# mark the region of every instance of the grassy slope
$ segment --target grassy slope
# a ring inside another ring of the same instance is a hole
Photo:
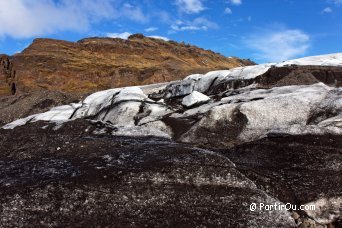
[[[178,43],[170,41],[168,42],[161,40],[143,37],[134,36],[127,40],[104,38],[91,38],[82,40],[75,43],[48,39],[36,39],[31,46],[24,50],[23,53],[17,54],[12,58],[18,74],[21,88],[27,90],[35,90],[39,88],[75,93],[86,93],[108,88],[161,82],[181,79],[192,73],[204,73],[213,70],[231,68],[252,63],[247,61],[243,61],[237,58],[227,58],[219,54],[193,46]]]

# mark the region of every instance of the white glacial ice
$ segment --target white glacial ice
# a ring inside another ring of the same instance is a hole
[[[173,134],[171,130],[162,120],[167,114],[174,119],[199,118],[196,124],[180,138],[184,141],[206,140],[198,137],[195,132],[207,127],[210,133],[215,131],[212,127],[219,123],[230,123],[235,121],[233,117],[238,110],[246,119],[246,124],[238,137],[242,140],[252,140],[273,132],[282,132],[294,134],[302,132],[316,133],[328,131],[335,133],[341,132],[342,101],[341,90],[320,83],[313,85],[274,87],[270,89],[256,89],[254,84],[234,90],[235,94],[226,94],[225,98],[205,104],[210,99],[205,93],[211,86],[219,85],[221,81],[248,80],[264,74],[270,67],[280,67],[293,64],[300,65],[335,66],[342,66],[342,53],[309,57],[287,61],[277,64],[264,64],[253,66],[241,67],[229,70],[213,71],[206,74],[194,74],[187,77],[183,80],[135,87],[117,88],[94,93],[84,99],[82,103],[66,105],[53,108],[49,111],[17,120],[4,126],[5,129],[13,129],[14,127],[41,120],[48,121],[61,122],[79,118],[86,118],[108,122],[117,126],[126,126],[116,134],[126,134],[130,129],[137,134],[139,127],[142,135],[148,132],[155,134],[162,132],[169,136]],[[308,124],[311,113],[329,110],[336,115]],[[179,110],[168,104],[168,100],[176,97],[183,97],[182,104],[188,110]],[[148,98],[148,95],[159,90],[165,90],[164,99],[156,102]]]
[[[195,91],[194,90],[191,94],[183,98],[182,103],[182,105],[189,108],[195,105],[202,104],[210,100],[211,99],[207,96],[199,92]]]
[[[276,64],[276,67],[280,67],[288,65],[299,65],[318,66],[342,66],[342,53],[334,53],[336,54],[331,54],[315,56],[306,57],[292,60],[285,61],[280,63]]]

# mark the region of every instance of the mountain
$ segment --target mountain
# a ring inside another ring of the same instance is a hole
[[[48,111],[23,118],[7,124],[0,129],[0,144],[3,148],[0,154],[0,190],[2,215],[0,221],[6,225],[41,224],[61,226],[91,225],[109,226],[114,223],[120,226],[185,226],[272,227],[338,227],[342,226],[341,208],[342,198],[341,165],[342,143],[342,53],[308,57],[272,64],[264,64],[190,75],[183,79],[166,83],[110,89],[96,92],[77,102],[55,107]],[[38,210],[39,216],[31,212]],[[15,220],[18,216],[24,220]]]
[[[79,100],[85,95],[100,90],[119,87],[171,81],[181,79],[192,73],[199,73],[217,69],[223,69],[254,64],[253,62],[232,57],[228,58],[208,50],[187,44],[146,37],[140,34],[131,35],[127,40],[108,38],[88,38],[76,42],[48,39],[35,39],[31,45],[22,52],[12,56],[0,55],[0,125],[29,115],[46,111],[55,106],[62,105]]]
[[[71,93],[83,94],[116,87],[148,84],[181,79],[192,73],[202,73],[218,69],[229,69],[235,67],[255,64],[253,62],[233,57],[227,58],[217,53],[187,44],[146,37],[140,34],[130,35],[127,40],[110,38],[88,38],[73,42],[49,39],[35,39],[31,45],[20,53],[16,54],[10,58],[17,73],[18,80],[18,90],[26,92],[41,89]]]

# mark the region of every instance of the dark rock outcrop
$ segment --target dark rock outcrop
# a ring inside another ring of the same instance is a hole
[[[13,68],[13,65],[9,58],[9,56],[4,55],[0,55],[0,96],[8,95],[12,95],[16,94],[17,88],[17,81],[16,72]]]
[[[257,81],[260,85],[265,87],[270,88],[277,86],[300,85],[309,85],[321,82],[330,86],[342,87],[342,68],[334,66],[285,66],[283,67],[275,67],[271,68],[264,74],[257,79]]]
[[[16,96],[6,96],[0,97],[0,124],[4,124],[15,120],[19,118],[22,118],[30,115],[47,111],[55,106],[68,104],[72,102],[78,102],[82,97],[81,95],[69,94],[60,92],[48,91],[37,91],[28,94],[19,92]]]

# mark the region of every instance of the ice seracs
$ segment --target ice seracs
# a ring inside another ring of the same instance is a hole
[[[205,103],[211,99],[207,96],[199,92],[195,91],[194,90],[191,94],[183,98],[182,103],[182,105],[188,108],[192,107],[193,106]]]
[[[228,146],[235,143],[250,141],[273,133],[298,134],[304,133],[321,134],[330,133],[341,134],[342,98],[342,90],[322,83],[307,85],[294,85],[277,87],[265,86],[260,82],[271,75],[267,73],[272,69],[284,67],[284,72],[290,72],[292,68],[297,69],[291,65],[326,66],[322,68],[315,68],[315,71],[329,71],[337,70],[336,77],[341,74],[340,67],[342,67],[342,53],[329,55],[309,57],[288,61],[278,64],[265,64],[218,71],[213,71],[206,74],[194,74],[187,77],[183,80],[150,85],[111,89],[91,94],[82,103],[56,107],[47,112],[30,116],[10,123],[2,127],[9,129],[31,122],[42,120],[47,121],[66,121],[81,118],[106,122],[121,129],[116,134],[129,134],[129,128],[136,136],[141,128],[141,135],[149,133],[163,132],[169,137],[185,142],[210,144],[216,140],[223,146]],[[304,71],[310,71],[311,67],[307,67]]]
[[[213,71],[203,75],[199,74],[194,74],[187,77],[184,80],[170,83],[165,89],[166,97],[169,98],[187,95],[193,92],[193,91],[197,91],[203,93],[208,93],[209,89],[218,85],[223,82],[228,80],[232,81],[243,80],[249,80],[255,78],[260,75],[266,72],[273,65],[269,64],[263,64],[259,65],[251,66],[235,68],[231,70],[227,70]]]

